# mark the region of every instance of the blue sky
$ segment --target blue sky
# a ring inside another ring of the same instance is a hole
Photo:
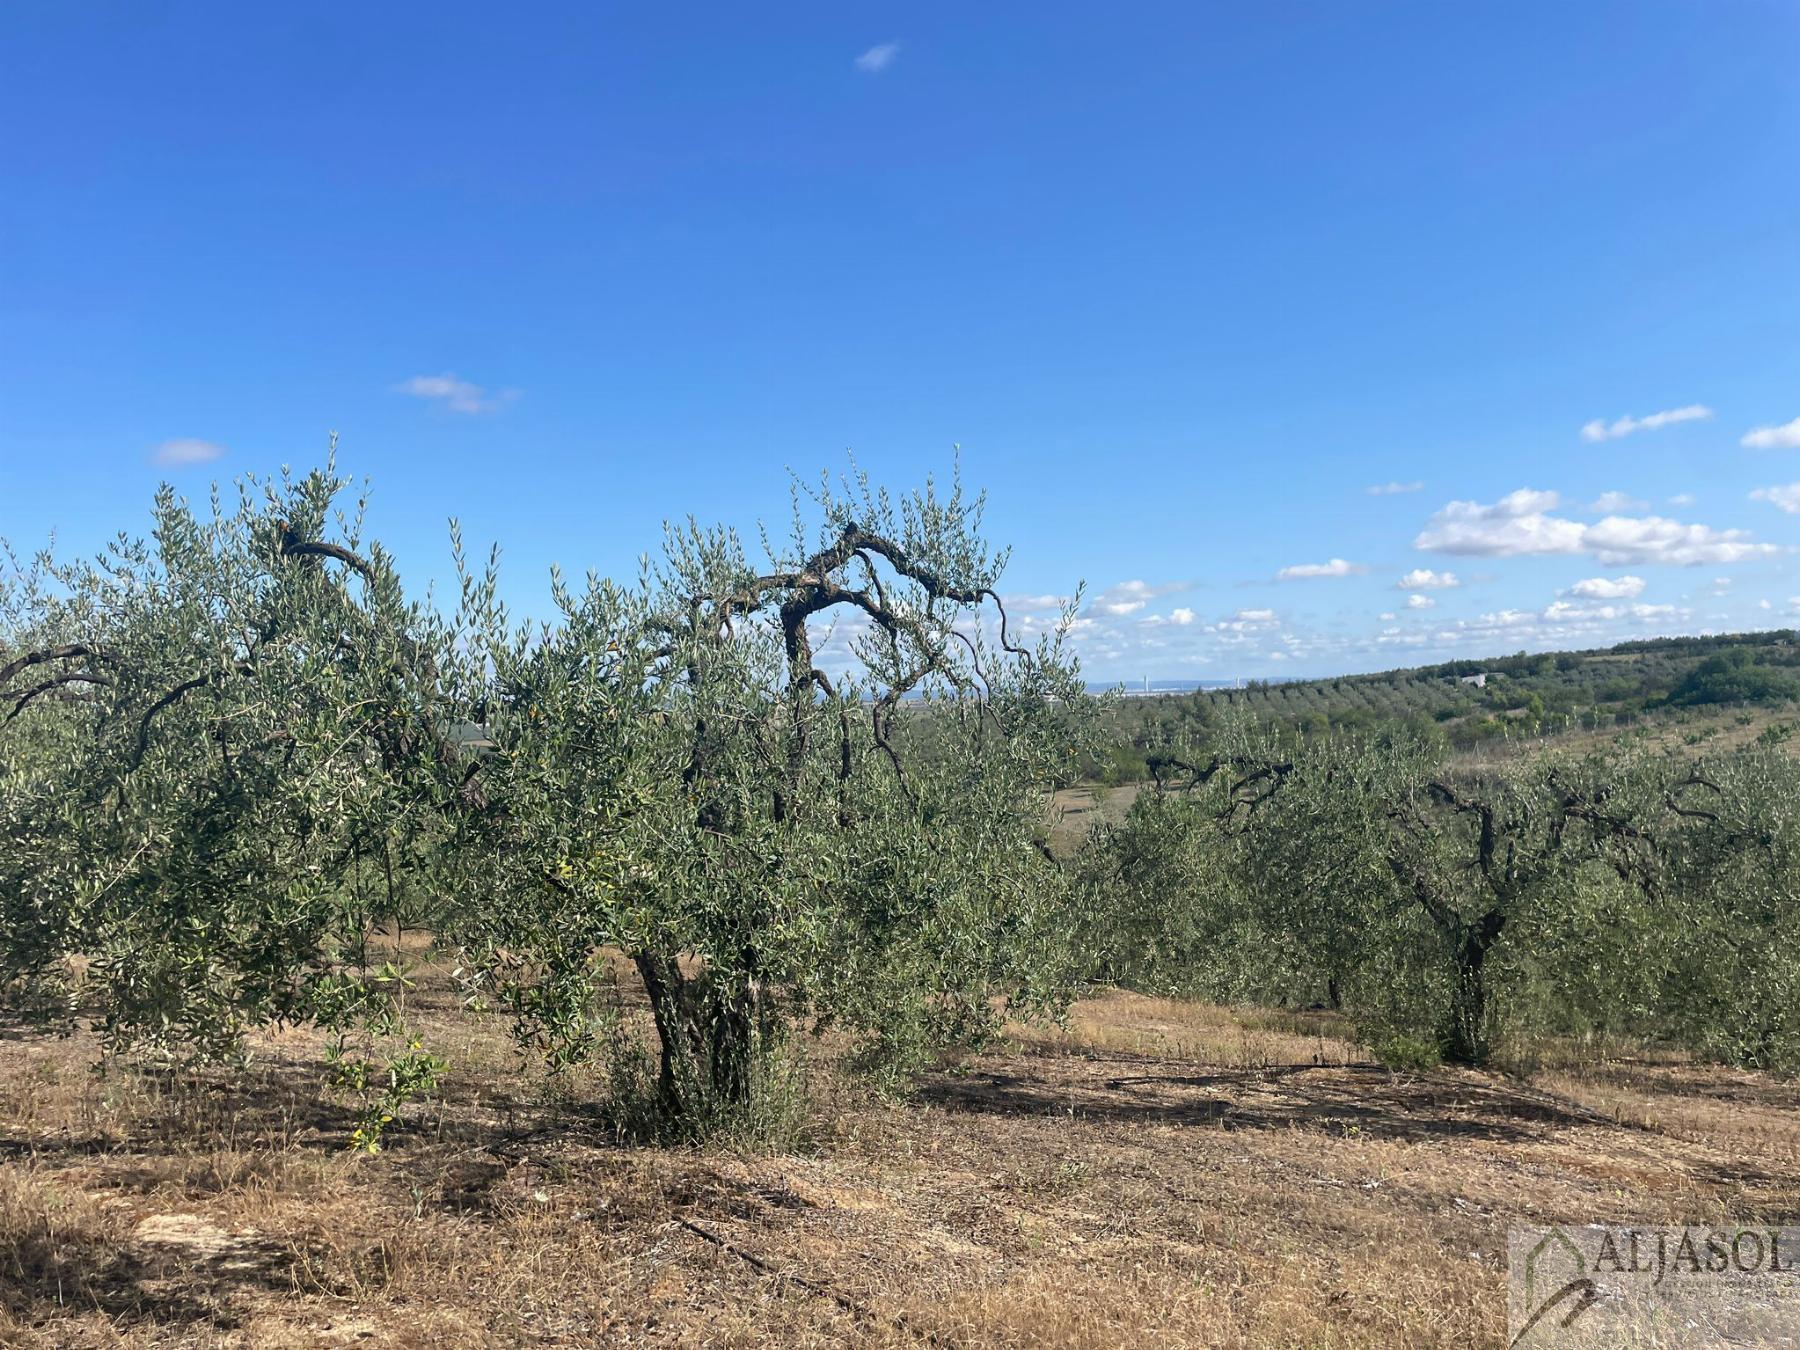
[[[142,522],[159,479],[201,496],[213,478],[316,462],[335,428],[343,467],[374,479],[373,524],[419,584],[448,574],[447,517],[460,516],[470,544],[502,543],[510,595],[541,610],[550,563],[628,576],[669,515],[754,524],[785,519],[785,471],[841,466],[847,447],[877,478],[902,487],[952,462],[991,493],[991,531],[1015,546],[1006,586],[1023,608],[1089,583],[1078,639],[1094,676],[1200,678],[1339,672],[1668,632],[1735,630],[1800,622],[1800,8],[1789,3],[960,5],[94,6],[24,1],[0,11],[0,433],[0,536],[84,551]]]

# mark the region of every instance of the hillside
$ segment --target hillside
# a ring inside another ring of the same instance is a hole
[[[1471,659],[1367,674],[1287,682],[1255,682],[1245,687],[1123,699],[1113,711],[1114,745],[1111,760],[1094,766],[1096,778],[1113,783],[1145,778],[1144,751],[1204,739],[1231,715],[1246,715],[1302,737],[1403,726],[1444,739],[1460,750],[1508,737],[1606,733],[1616,728],[1676,726],[1722,711],[1731,723],[1761,730],[1800,697],[1800,637],[1793,629],[1721,636],[1668,638],[1624,643],[1607,648]]]

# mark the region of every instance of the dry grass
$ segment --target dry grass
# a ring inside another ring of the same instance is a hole
[[[1329,1017],[1235,1011],[1111,992],[1077,1005],[1065,1032],[1017,1028],[1009,1044],[893,1105],[863,1099],[821,1067],[822,1099],[806,1152],[763,1157],[619,1146],[584,1105],[586,1085],[558,1094],[515,1061],[499,1028],[456,1021],[428,981],[418,1010],[457,1062],[449,1088],[378,1158],[344,1153],[347,1113],[318,1092],[308,1037],[271,1038],[246,1079],[94,1078],[90,1044],[12,1036],[0,1048],[0,1343],[53,1346],[487,1345],[1064,1345],[1423,1346],[1499,1344],[1504,1320],[1501,1254],[1509,1222],[1558,1220],[1788,1219],[1800,1197],[1800,1087],[1747,1073],[1613,1060],[1545,1072],[1534,1086],[1462,1071],[1398,1077],[1364,1062]]]

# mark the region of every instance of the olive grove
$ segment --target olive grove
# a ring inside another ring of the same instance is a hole
[[[122,538],[93,562],[13,562],[0,593],[1,980],[14,1007],[65,1026],[91,1020],[111,1056],[232,1058],[256,1027],[306,1022],[326,1029],[333,1079],[366,1103],[358,1141],[372,1147],[404,1099],[430,1086],[445,1065],[403,1025],[404,970],[369,955],[375,926],[421,911],[460,972],[470,1005],[505,1008],[520,1039],[557,1068],[604,1056],[621,1094],[659,1127],[697,1133],[757,1124],[797,1082],[796,1029],[842,1028],[870,1067],[903,1074],[944,1046],[978,1040],[1004,1015],[1054,1012],[1078,966],[1063,924],[1065,881],[1039,838],[1049,793],[1087,746],[1090,705],[1056,624],[1027,641],[1011,626],[995,588],[1006,558],[981,538],[981,503],[955,486],[892,499],[860,480],[796,494],[792,539],[758,570],[733,533],[690,525],[668,530],[664,559],[632,584],[554,582],[555,619],[519,622],[498,599],[496,566],[462,572],[461,599],[450,614],[405,599],[390,555],[362,537],[360,505],[343,511],[346,483],[330,471],[243,487],[204,516],[164,489],[150,541]],[[641,1023],[618,988],[623,969],[648,1009]]]
[[[1581,754],[1554,750],[1494,762],[1463,762],[1411,735],[1282,744],[1239,727],[1212,757],[1164,756],[1160,790],[1144,794],[1125,823],[1097,837],[1083,867],[1096,949],[1117,951],[1115,978],[1220,997],[1345,1007],[1396,1058],[1488,1062],[1500,1038],[1607,1031],[1773,1068],[1800,1065],[1800,1022],[1791,999],[1800,958],[1788,935],[1800,913],[1795,814],[1800,765],[1771,747],[1736,750],[1697,760],[1629,741]]]

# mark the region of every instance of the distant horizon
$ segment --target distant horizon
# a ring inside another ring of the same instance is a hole
[[[1665,640],[1733,640],[1800,631],[1789,625],[1773,625],[1766,628],[1694,633],[1660,633],[1630,637],[1592,647],[1560,647],[1522,648],[1507,652],[1461,654],[1439,660],[1418,662],[1409,665],[1375,666],[1310,674],[1283,672],[1198,679],[1150,676],[1124,677],[1109,679],[1086,678],[1085,683],[1090,692],[1103,692],[1123,685],[1128,695],[1140,696],[1208,690],[1227,690],[1252,684],[1288,684],[1398,674],[1445,665],[1476,665],[1507,660],[1522,654],[1532,656],[1604,652],[1627,644]],[[1151,688],[1143,689],[1147,677]]]

